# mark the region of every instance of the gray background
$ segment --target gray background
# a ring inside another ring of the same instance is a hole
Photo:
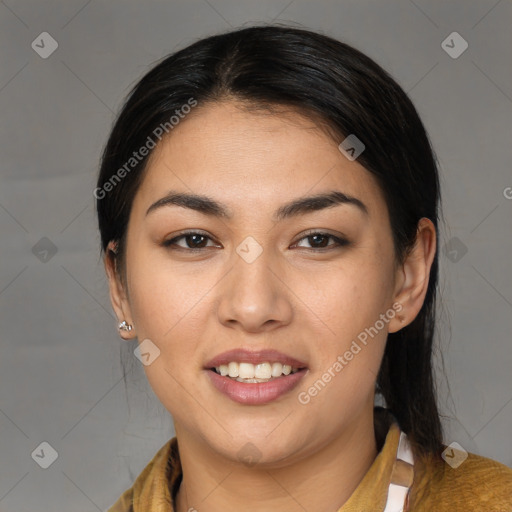
[[[6,0],[0,3],[0,110],[1,177],[0,198],[0,512],[92,511],[108,509],[173,433],[170,417],[152,393],[137,359],[128,377],[127,401],[119,358],[120,346],[99,251],[93,196],[99,156],[117,110],[130,87],[161,57],[198,39],[233,27],[277,20],[323,31],[361,49],[387,69],[410,95],[425,122],[440,161],[446,223],[442,228],[440,337],[448,378],[439,380],[441,408],[446,415],[446,445],[455,440],[467,450],[512,465],[512,322],[512,274],[510,270],[512,201],[505,196],[511,186],[512,40],[512,5],[510,1],[314,1],[300,0],[266,1],[204,0],[155,2],[81,0],[65,1]],[[59,453],[49,469],[42,469],[30,455],[45,440]],[[440,44],[455,30],[470,44],[457,59],[450,57]],[[56,51],[44,60],[30,45],[45,30],[59,43]],[[42,252],[48,245],[48,238],[58,252]]]

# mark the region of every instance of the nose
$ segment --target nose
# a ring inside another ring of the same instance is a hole
[[[235,328],[252,333],[268,331],[290,323],[293,315],[293,309],[291,299],[293,295],[291,288],[287,285],[283,270],[276,261],[270,261],[270,251],[264,251],[252,262],[247,261],[237,255],[234,259],[234,265],[217,290],[219,294],[217,314],[220,322],[227,327]]]

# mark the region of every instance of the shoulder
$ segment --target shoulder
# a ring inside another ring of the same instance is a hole
[[[459,511],[512,512],[512,469],[494,460],[481,456],[452,449],[444,451],[446,461],[440,456],[434,456],[419,458],[415,466],[414,492],[411,490],[411,512],[420,512],[429,510],[457,512]]]

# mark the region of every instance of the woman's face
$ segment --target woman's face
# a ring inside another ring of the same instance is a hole
[[[346,159],[332,139],[298,114],[274,115],[264,112],[246,112],[230,100],[200,107],[174,128],[153,154],[144,179],[134,199],[128,228],[126,260],[128,297],[123,313],[133,325],[149,364],[144,368],[153,390],[175,420],[176,430],[210,446],[216,454],[234,460],[252,456],[275,466],[312,454],[361,422],[373,410],[374,388],[388,331],[397,329],[395,296],[399,282],[386,203],[374,177],[357,162]],[[294,373],[264,382],[244,383],[211,370],[222,363],[256,363],[228,366],[232,373],[256,371],[263,378],[273,371],[282,374],[278,363],[292,363]],[[172,192],[206,196],[227,211],[226,217],[214,210],[198,211],[200,203],[152,205]],[[307,197],[336,192],[358,201],[311,203],[309,208],[288,208],[277,214],[287,204]],[[166,242],[181,235],[184,230],[196,233],[166,246]],[[241,352],[221,356],[232,350]]]

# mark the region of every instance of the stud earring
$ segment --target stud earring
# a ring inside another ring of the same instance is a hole
[[[118,328],[119,330],[129,332],[133,329],[133,326],[129,324],[126,323],[126,321],[123,321],[119,323]]]

